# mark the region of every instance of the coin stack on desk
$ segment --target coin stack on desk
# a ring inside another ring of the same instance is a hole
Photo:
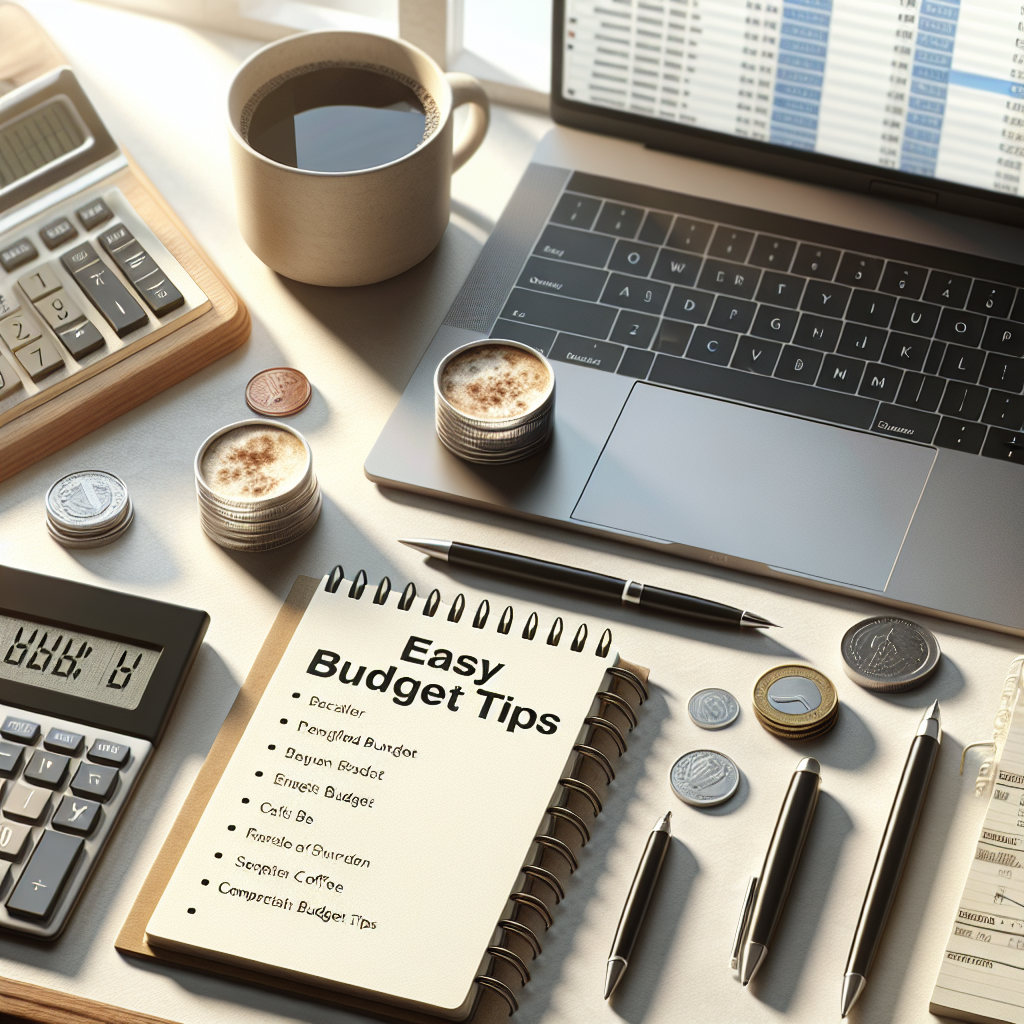
[[[829,679],[815,669],[801,665],[784,665],[773,669],[761,676],[754,688],[753,703],[755,714],[759,722],[767,731],[780,738],[794,740],[811,739],[825,734],[835,726],[839,713],[839,699],[836,689]]]
[[[202,528],[221,547],[244,551],[267,551],[287,545],[307,533],[319,518],[322,502],[318,481],[313,471],[311,450],[304,437],[297,431],[285,425],[252,419],[228,425],[212,434],[201,446],[195,460],[195,476]]]
[[[109,543],[124,533],[131,524],[134,514],[132,502],[126,486],[122,480],[113,474],[96,470],[89,470],[71,473],[55,482],[46,495],[45,505],[48,532],[57,542],[69,548],[83,548],[96,547]]]

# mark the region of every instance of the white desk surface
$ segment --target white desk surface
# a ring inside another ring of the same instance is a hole
[[[191,1024],[356,1021],[356,1015],[175,968],[139,964],[114,952],[114,938],[291,583],[298,573],[319,576],[340,560],[347,570],[473,596],[483,590],[527,602],[545,595],[430,565],[395,541],[400,536],[450,537],[587,566],[747,607],[786,626],[764,637],[662,623],[571,598],[547,600],[593,622],[607,616],[623,653],[650,666],[657,686],[598,826],[522,998],[518,1022],[757,1024],[783,1019],[807,1024],[838,1020],[841,975],[880,835],[912,735],[925,705],[940,698],[946,735],[911,858],[869,986],[852,1018],[856,1024],[929,1022],[929,997],[985,807],[972,796],[976,755],[962,780],[957,774],[961,743],[989,737],[999,688],[1022,640],[923,617],[943,645],[944,659],[936,678],[917,691],[886,700],[860,689],[843,676],[838,642],[850,623],[884,609],[865,601],[828,595],[377,487],[363,477],[363,461],[548,124],[546,118],[498,108],[484,149],[454,178],[452,222],[436,253],[402,277],[363,289],[323,290],[286,281],[265,268],[247,249],[235,226],[223,100],[232,72],[257,44],[69,0],[27,0],[26,4],[66,54],[116,138],[126,146],[247,303],[254,323],[245,347],[0,486],[0,558],[4,563],[206,609],[212,624],[166,735],[65,936],[51,947],[0,937],[0,974]],[[198,525],[192,465],[197,446],[214,428],[247,415],[243,386],[256,371],[291,364],[311,377],[315,398],[292,422],[309,438],[324,494],[324,514],[311,536],[269,555],[233,555],[209,542]],[[747,876],[758,869],[791,771],[805,753],[822,761],[823,793],[787,910],[764,970],[747,991],[728,967],[729,946]],[[96,551],[67,551],[49,540],[42,499],[53,479],[83,466],[110,469],[127,481],[138,511],[125,538]],[[803,748],[778,741],[757,726],[749,706],[753,682],[770,666],[796,658],[814,664],[834,680],[844,702],[839,724],[828,738]],[[675,841],[633,965],[611,1006],[600,1000],[605,958],[647,831],[668,807],[674,811]],[[744,778],[736,799],[702,813],[678,802],[666,782],[669,766],[685,750],[708,744],[735,757]],[[718,734],[701,733],[686,717],[686,699],[696,688],[718,684],[737,694],[743,708],[738,724]]]

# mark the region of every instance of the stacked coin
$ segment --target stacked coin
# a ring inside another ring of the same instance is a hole
[[[53,538],[66,547],[83,548],[101,546],[114,540],[127,530],[132,521],[134,513],[132,502],[125,484],[119,477],[104,471],[90,470],[71,473],[55,482],[46,495],[45,503],[48,531]]]
[[[319,518],[322,502],[320,490],[313,468],[310,446],[299,432],[286,425],[251,419],[231,424],[215,432],[201,444],[195,460],[195,474],[201,524],[207,535],[222,547],[246,551],[267,551],[289,544],[308,532]]]
[[[837,691],[829,679],[815,669],[800,665],[783,665],[766,672],[756,683],[753,696],[754,711],[761,725],[768,731],[781,738],[793,740],[811,739],[823,735],[833,728],[838,718],[839,702]]]
[[[941,654],[937,639],[929,630],[914,621],[892,616],[881,616],[862,620],[851,627],[843,637],[841,648],[845,672],[861,686],[873,691],[895,693],[907,691],[919,685],[931,676],[938,666]]]
[[[554,391],[555,376],[551,365],[543,355],[526,345],[514,341],[487,339],[460,347],[443,359],[436,369],[434,380],[437,436],[448,449],[465,460],[480,463],[505,463],[520,460],[538,451],[549,441],[553,427]]]

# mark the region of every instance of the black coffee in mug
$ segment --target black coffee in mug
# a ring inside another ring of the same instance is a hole
[[[253,108],[248,124],[247,141],[253,149],[277,163],[310,171],[333,172],[364,170],[394,161],[417,149],[437,121],[437,109],[428,93],[415,82],[361,66],[333,65],[299,69],[277,84],[271,82]]]

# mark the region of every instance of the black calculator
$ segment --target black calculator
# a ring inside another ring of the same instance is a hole
[[[0,566],[0,927],[42,939],[55,939],[62,931],[161,736],[209,624],[207,613],[61,579]]]

